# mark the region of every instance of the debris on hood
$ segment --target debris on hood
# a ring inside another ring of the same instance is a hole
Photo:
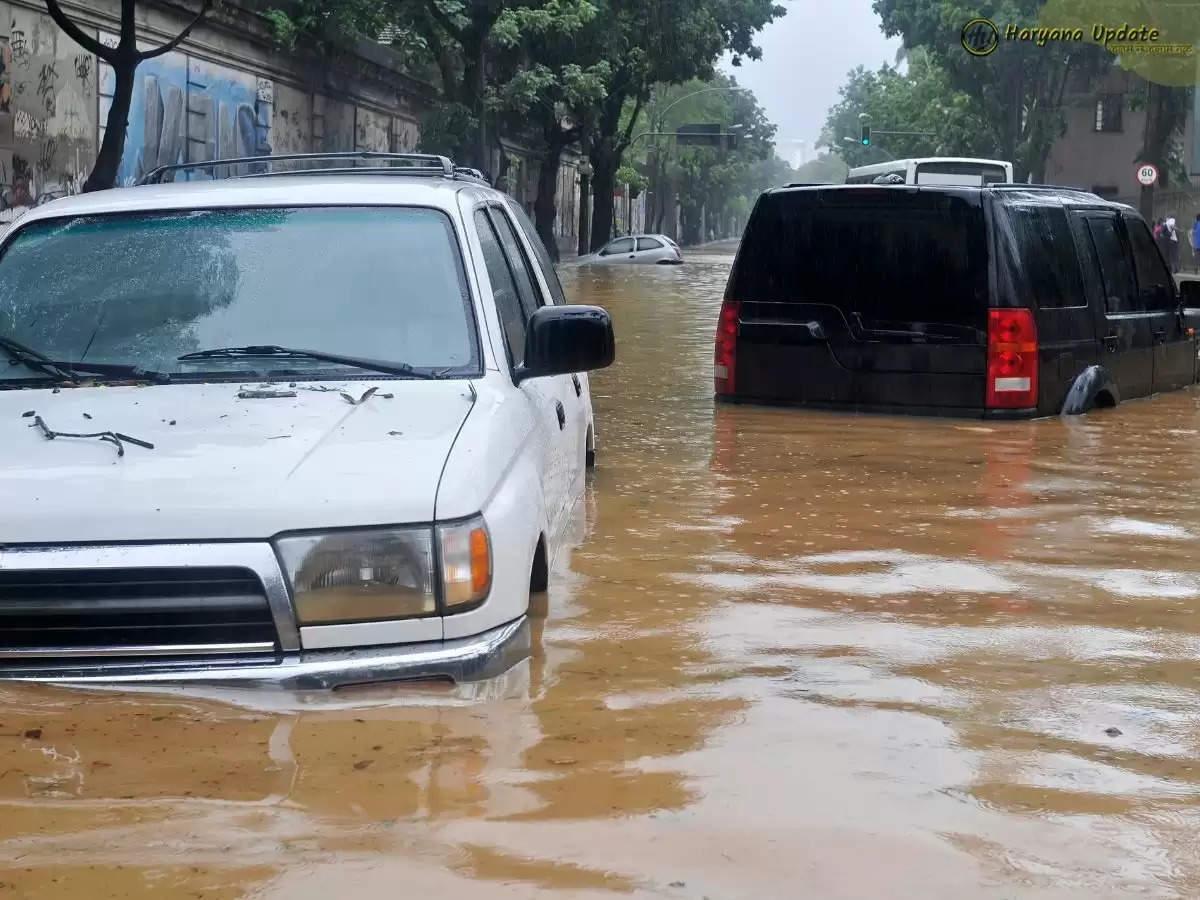
[[[237,396],[240,399],[252,399],[293,398],[297,396],[296,392],[291,390],[261,389],[241,389]]]
[[[349,394],[344,392],[340,392],[340,396],[345,400],[352,405],[358,405],[363,403],[372,396],[377,396],[384,399],[393,399],[394,395],[391,393],[377,394],[378,387],[371,387],[364,392],[357,401]]]
[[[29,427],[38,427],[47,440],[62,438],[97,439],[114,444],[119,458],[124,456],[124,443],[130,443],[148,449],[154,449],[154,444],[118,432],[106,431],[91,433],[76,433],[58,432],[50,429],[40,415],[34,415],[34,421]]]

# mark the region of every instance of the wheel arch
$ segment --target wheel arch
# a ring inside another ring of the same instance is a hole
[[[1068,392],[1061,411],[1063,415],[1078,415],[1096,408],[1112,408],[1120,403],[1120,394],[1112,374],[1102,365],[1091,365],[1084,369],[1076,378]]]

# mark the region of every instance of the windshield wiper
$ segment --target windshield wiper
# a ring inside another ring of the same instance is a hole
[[[0,335],[0,350],[4,351],[12,361],[25,365],[29,368],[60,380],[78,382],[78,377],[66,371],[47,356],[12,339]]]
[[[309,359],[416,378],[435,379],[439,373],[419,370],[406,363],[369,360],[318,351],[290,348],[273,345],[250,345],[241,347],[216,348],[190,353],[177,357],[178,361],[187,361],[207,359],[230,359],[263,357]]]
[[[151,370],[147,370],[138,365],[119,363],[109,363],[81,361],[76,362],[54,361],[55,365],[65,370],[77,379],[76,372],[83,372],[117,378],[128,378],[151,381],[159,383],[168,383],[171,379],[170,374]]]
[[[122,378],[130,378],[166,383],[171,380],[168,374],[143,369],[138,365],[91,362],[82,361],[76,362],[53,360],[42,353],[26,346],[10,338],[0,336],[0,350],[4,350],[11,359],[26,366],[56,379],[76,383],[80,381],[79,372]]]

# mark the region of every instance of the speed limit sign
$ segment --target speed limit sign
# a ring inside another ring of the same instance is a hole
[[[1155,184],[1158,178],[1158,170],[1153,164],[1142,164],[1137,168],[1136,175],[1138,182],[1142,185],[1147,187]]]

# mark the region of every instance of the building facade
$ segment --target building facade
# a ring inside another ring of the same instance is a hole
[[[1136,207],[1140,203],[1141,187],[1136,177],[1147,114],[1134,99],[1144,95],[1146,83],[1136,75],[1114,67],[1100,83],[1077,83],[1065,98],[1067,126],[1063,137],[1055,143],[1047,161],[1046,182],[1081,188]],[[1200,139],[1197,134],[1200,91],[1194,91],[1194,104],[1184,128],[1182,154],[1192,176],[1187,184],[1168,178],[1155,192],[1155,217],[1173,213],[1179,221],[1193,222],[1200,209]]]

